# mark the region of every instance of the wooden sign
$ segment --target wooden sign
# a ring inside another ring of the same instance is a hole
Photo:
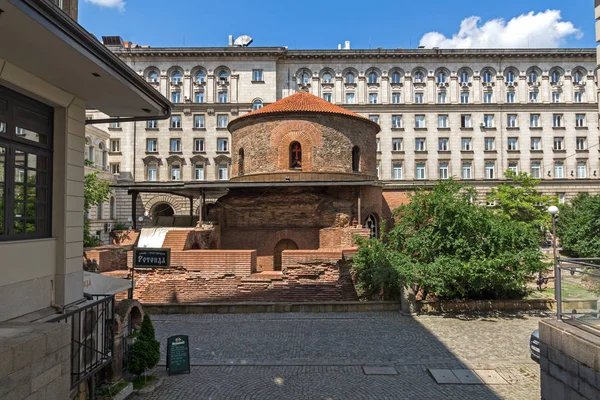
[[[133,263],[135,268],[165,268],[170,267],[170,248],[135,248],[133,253],[134,258]]]
[[[168,371],[169,375],[184,372],[190,373],[189,341],[188,335],[176,335],[168,338],[167,349],[167,362],[166,367]]]

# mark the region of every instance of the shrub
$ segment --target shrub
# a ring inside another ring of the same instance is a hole
[[[155,338],[155,332],[150,318],[148,314],[145,313],[137,339],[131,348],[131,360],[129,364],[129,371],[135,375],[140,375],[153,368],[158,362],[160,358],[160,344]]]

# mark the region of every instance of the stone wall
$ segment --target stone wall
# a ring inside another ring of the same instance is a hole
[[[577,326],[571,325],[561,321],[550,320],[540,322],[540,342],[541,392],[543,400],[582,399],[600,399],[600,337],[587,332]]]
[[[64,400],[69,398],[71,373],[71,330],[70,325],[58,323],[35,323],[31,324],[3,323],[0,327],[0,399],[17,399]]]

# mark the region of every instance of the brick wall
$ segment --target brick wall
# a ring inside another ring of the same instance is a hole
[[[319,240],[321,249],[337,249],[350,248],[356,245],[354,238],[357,236],[367,238],[370,236],[370,230],[365,228],[347,227],[349,228],[328,228],[320,230],[319,234],[320,234]]]
[[[116,270],[127,269],[127,253],[133,246],[125,246],[107,245],[105,246],[85,249],[83,261],[85,269],[89,271],[107,272]]]

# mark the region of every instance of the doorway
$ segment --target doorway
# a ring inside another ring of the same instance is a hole
[[[285,250],[299,250],[298,246],[293,240],[287,239],[282,239],[276,244],[274,252],[274,258],[273,267],[275,271],[282,271],[282,252]]]

